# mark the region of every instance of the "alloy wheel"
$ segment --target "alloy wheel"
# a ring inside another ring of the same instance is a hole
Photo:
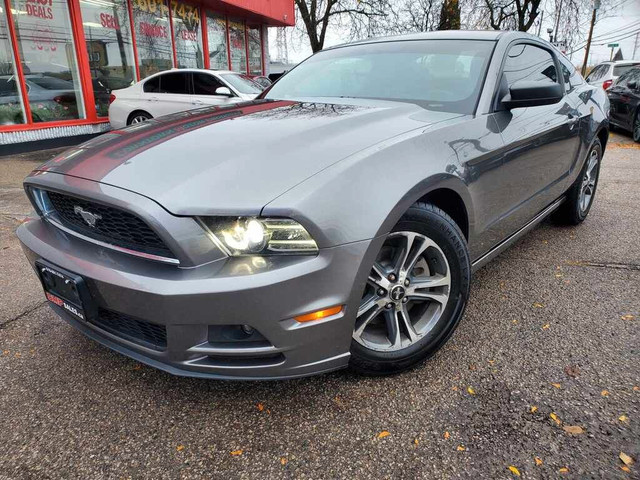
[[[448,302],[451,288],[451,275],[448,262],[441,248],[431,238],[414,232],[405,231],[391,233],[387,238],[372,268],[358,312],[353,336],[354,340],[369,349],[381,352],[397,351],[411,346],[426,336],[435,327],[442,316]]]
[[[594,194],[597,179],[599,158],[598,151],[594,149],[590,154],[588,163],[582,182],[580,194],[579,204],[581,212],[586,212],[591,203]]]
[[[148,117],[144,115],[137,115],[133,117],[131,121],[131,124],[136,124],[144,122],[150,119]]]
[[[639,142],[640,142],[640,112],[636,114],[636,116],[633,127],[633,137],[634,141]]]

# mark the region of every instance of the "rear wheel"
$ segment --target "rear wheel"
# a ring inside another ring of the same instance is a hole
[[[134,112],[130,115],[128,120],[127,125],[131,125],[140,123],[144,122],[153,118],[149,113],[142,111],[137,111],[135,112]]]
[[[470,264],[465,239],[456,223],[442,210],[430,204],[418,203],[411,207],[394,228],[385,241],[371,270],[358,312],[352,340],[350,366],[357,372],[370,375],[382,375],[396,373],[407,369],[432,355],[441,348],[453,332],[463,313],[468,298],[470,277]]]
[[[564,224],[576,225],[584,221],[588,214],[593,203],[598,183],[602,150],[599,140],[596,140],[589,153],[579,177],[568,191],[566,200],[554,214],[553,217],[556,222]]]

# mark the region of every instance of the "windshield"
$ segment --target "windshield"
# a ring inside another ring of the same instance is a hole
[[[311,57],[281,78],[266,94],[264,98],[277,99],[290,99],[316,97],[365,98],[392,100],[416,103],[428,109],[461,113],[473,113],[482,85],[487,65],[494,45],[493,41],[450,40],[422,40],[418,41],[402,41],[349,46],[323,51]]]
[[[263,89],[258,85],[249,77],[245,75],[230,73],[226,74],[219,74],[223,79],[230,84],[239,92],[243,94],[259,94]]]

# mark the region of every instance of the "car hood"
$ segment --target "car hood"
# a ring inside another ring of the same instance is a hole
[[[170,212],[177,215],[259,214],[263,206],[292,187],[333,164],[361,150],[411,130],[425,127],[461,115],[428,111],[413,104],[393,102],[362,102],[358,104],[345,104],[290,101],[257,100],[226,107],[213,107],[174,114],[105,134],[62,154],[43,165],[39,170],[82,178],[122,188],[145,196],[157,202]]]

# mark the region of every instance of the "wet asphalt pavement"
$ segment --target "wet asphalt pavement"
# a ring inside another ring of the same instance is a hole
[[[317,377],[283,382],[239,383],[177,378],[140,364],[94,343],[56,317],[44,303],[40,285],[23,256],[13,232],[30,208],[20,186],[21,178],[50,153],[0,158],[0,479],[85,478],[519,478],[640,478],[640,148],[623,137],[613,136],[604,159],[598,193],[587,222],[574,229],[545,223],[474,276],[467,314],[449,343],[434,358],[410,372],[389,378],[361,378],[344,371]],[[637,462],[624,470],[621,452]]]

